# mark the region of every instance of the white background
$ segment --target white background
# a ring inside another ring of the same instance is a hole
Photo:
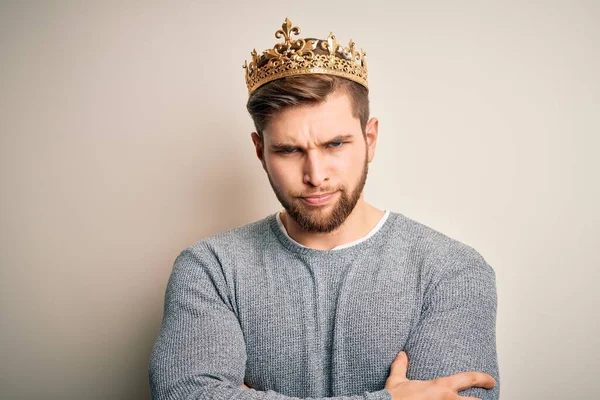
[[[287,15],[307,36],[324,37],[332,30],[343,44],[352,39],[368,52],[372,114],[380,118],[380,141],[366,187],[366,199],[379,207],[400,212],[476,248],[496,270],[499,299],[497,330],[503,399],[597,399],[600,344],[598,279],[600,234],[599,188],[600,80],[600,1],[581,1],[267,1],[169,1],[157,2],[5,1],[0,4],[0,159],[0,398],[6,398],[149,399],[146,363],[161,322],[164,290],[175,257],[185,247],[209,235],[262,218],[280,208],[253,151],[250,136],[253,126],[244,106],[247,96],[242,65],[254,47],[260,51],[275,44],[274,35]]]

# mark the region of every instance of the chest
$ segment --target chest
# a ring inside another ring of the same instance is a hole
[[[366,259],[350,260],[346,263],[319,263],[300,259],[287,265],[258,264],[247,273],[254,276],[239,277],[236,298],[240,323],[246,344],[247,359],[246,372],[247,383],[260,390],[270,389],[296,396],[329,396],[381,389],[389,371],[390,360],[403,348],[412,327],[418,320],[421,309],[421,291],[418,271],[399,260]],[[296,385],[289,384],[299,380],[306,383],[304,391],[299,393]],[[244,281],[254,283],[245,286]]]

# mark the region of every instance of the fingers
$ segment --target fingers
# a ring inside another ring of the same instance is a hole
[[[492,389],[496,384],[495,380],[490,375],[479,372],[463,372],[447,377],[439,378],[453,390],[457,392],[473,387],[479,387],[487,389]]]
[[[402,382],[407,380],[406,375],[408,367],[408,355],[403,351],[397,354],[394,360],[391,365],[389,377],[394,379],[395,382]]]
[[[246,385],[244,384],[243,383],[242,388],[246,390],[250,389],[251,388]]]

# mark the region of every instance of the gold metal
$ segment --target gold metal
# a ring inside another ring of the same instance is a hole
[[[264,50],[260,56],[255,49],[251,52],[252,60],[244,63],[246,83],[250,95],[259,87],[274,80],[289,76],[318,73],[339,76],[356,82],[368,88],[368,73],[366,61],[366,52],[356,50],[355,44],[351,39],[347,48],[338,43],[334,35],[330,33],[326,40],[300,38],[292,40],[291,35],[298,36],[301,29],[293,24],[287,17],[281,28],[275,32],[275,38],[284,40],[270,49]]]

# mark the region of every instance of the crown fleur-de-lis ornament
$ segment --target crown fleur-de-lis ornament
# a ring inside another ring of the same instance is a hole
[[[289,18],[286,18],[281,28],[275,32],[275,38],[282,39],[282,43],[276,43],[273,48],[265,50],[259,56],[255,49],[251,53],[252,58],[250,62],[245,62],[243,66],[245,70],[246,85],[250,94],[263,85],[274,80],[289,76],[309,74],[329,74],[352,80],[368,88],[366,54],[362,49],[358,53],[355,43],[351,40],[346,48],[339,44],[334,34],[330,33],[327,39],[291,38],[300,34],[300,28],[293,25]]]

